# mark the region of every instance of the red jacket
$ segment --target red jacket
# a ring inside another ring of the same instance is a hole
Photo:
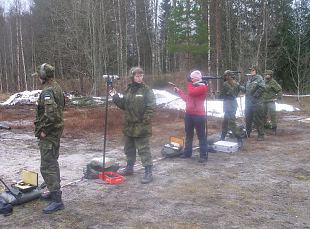
[[[195,86],[190,82],[187,83],[187,88],[188,94],[186,94],[181,90],[178,91],[179,96],[186,102],[186,113],[194,115],[205,115],[205,111],[204,102],[205,101],[208,90],[208,86],[206,85],[201,85]]]

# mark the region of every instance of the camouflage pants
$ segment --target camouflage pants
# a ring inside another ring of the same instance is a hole
[[[126,155],[128,164],[134,164],[136,161],[136,153],[137,151],[141,159],[142,164],[144,167],[150,165],[152,165],[152,158],[149,141],[149,137],[136,137],[124,136],[125,143],[124,147],[124,151]]]
[[[258,135],[259,136],[264,136],[264,126],[265,116],[264,107],[262,103],[257,103],[259,104],[249,104],[251,105],[246,104],[245,112],[246,126],[246,130],[248,135],[251,133],[252,129],[252,124],[254,123],[255,128],[257,129]]]
[[[224,119],[222,125],[222,136],[226,136],[229,129],[230,130],[231,130],[234,137],[239,138],[240,138],[240,131],[236,124],[236,121],[235,112],[225,112],[224,117]]]
[[[265,117],[265,121],[264,123],[266,124],[268,120],[268,116],[270,116],[270,120],[271,122],[272,128],[276,128],[277,126],[276,109],[275,102],[273,101],[271,102],[266,102],[264,103]]]
[[[54,143],[46,139],[42,139],[39,141],[39,145],[41,157],[41,162],[40,171],[49,191],[51,192],[60,190],[60,173],[58,161],[59,153],[59,146],[60,148],[59,139],[57,144]]]

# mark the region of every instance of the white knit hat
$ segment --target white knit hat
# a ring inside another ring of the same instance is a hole
[[[191,71],[190,77],[191,79],[196,80],[201,80],[202,79],[202,75],[200,71],[196,70],[192,72]]]

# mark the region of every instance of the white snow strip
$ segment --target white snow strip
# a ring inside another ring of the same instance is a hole
[[[185,102],[181,98],[176,95],[164,90],[158,90],[154,89],[153,91],[155,95],[156,99],[156,104],[163,108],[175,110],[185,110]],[[36,90],[32,91],[26,91],[17,93],[13,95],[6,101],[0,104],[1,105],[6,105],[27,104],[31,104],[35,103],[38,99],[41,92],[41,90]],[[206,106],[207,104],[207,112],[209,116],[222,117],[224,116],[223,109],[223,100],[208,100]],[[238,107],[236,114],[237,117],[244,117],[245,100],[245,96],[237,97]],[[276,111],[295,111],[300,109],[291,106],[291,105],[276,103]],[[94,101],[101,105],[104,97],[94,97]]]

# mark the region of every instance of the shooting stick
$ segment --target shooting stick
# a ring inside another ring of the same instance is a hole
[[[107,76],[106,87],[106,92],[105,109],[105,113],[104,130],[104,140],[103,157],[103,161],[102,172],[104,175],[105,165],[105,161],[106,145],[107,130],[108,118],[108,100],[109,92],[109,88],[111,84],[112,83],[109,75]]]

